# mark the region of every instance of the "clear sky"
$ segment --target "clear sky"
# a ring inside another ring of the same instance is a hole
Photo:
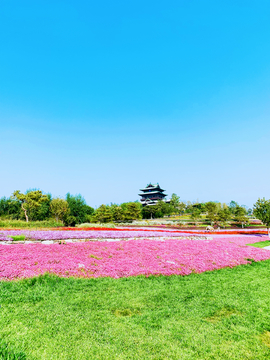
[[[1,0],[0,8],[0,196],[9,196],[15,190],[25,191],[29,188],[38,188],[55,196],[64,196],[67,192],[82,194],[90,206],[97,206],[104,203],[138,200],[138,190],[151,182],[159,182],[169,195],[175,191],[183,200],[200,201],[218,200],[222,202],[236,201],[250,206],[260,197],[270,198],[270,171],[269,167],[270,131],[270,0],[226,0],[126,1],[38,0],[29,1]]]

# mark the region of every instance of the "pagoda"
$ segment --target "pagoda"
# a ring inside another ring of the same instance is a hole
[[[163,201],[168,203],[171,201],[169,200],[165,200],[165,197],[168,195],[164,194],[164,191],[166,190],[161,189],[158,183],[156,184],[151,184],[151,183],[147,185],[146,188],[140,189],[141,193],[138,195],[141,196],[141,203],[143,206],[150,205],[156,205],[158,201],[162,200]]]

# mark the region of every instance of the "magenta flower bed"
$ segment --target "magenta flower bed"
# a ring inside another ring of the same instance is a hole
[[[84,239],[121,238],[153,237],[166,237],[183,236],[187,236],[187,234],[176,233],[172,232],[142,231],[124,231],[120,230],[118,231],[91,230],[87,231],[83,230],[82,231],[54,230],[0,230],[0,241],[12,240],[9,236],[20,235],[26,235],[27,238],[35,240],[51,240],[74,239]]]
[[[270,251],[244,245],[248,243],[266,240],[266,236],[257,237],[253,236],[217,236],[212,240],[183,240],[169,239],[165,241],[146,239],[112,242],[96,242],[72,243],[64,245],[56,244],[47,245],[41,244],[34,244],[0,245],[0,280],[8,280],[31,277],[48,272],[65,277],[73,276],[80,277],[111,277],[115,278],[142,275],[148,276],[152,274],[172,275],[174,274],[185,275],[245,264],[251,259],[258,261],[270,259]]]

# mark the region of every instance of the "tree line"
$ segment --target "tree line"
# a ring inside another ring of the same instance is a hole
[[[169,204],[163,201],[158,201],[156,205],[150,205],[143,207],[139,201],[131,202],[127,202],[120,204],[101,205],[96,209],[86,204],[85,199],[80,195],[72,195],[68,192],[65,198],[53,198],[51,194],[46,194],[39,190],[33,189],[23,193],[18,190],[14,192],[9,198],[3,197],[0,200],[0,217],[2,218],[32,221],[44,221],[52,218],[68,226],[72,226],[83,223],[95,223],[126,222],[141,219],[146,219],[161,218],[165,216],[189,214],[190,219],[195,223],[199,222],[204,214],[212,225],[216,224],[224,226],[232,219],[244,226],[249,222],[248,215],[253,214],[259,219],[268,226],[270,226],[270,200],[260,199],[254,205],[254,209],[248,209],[245,205],[240,206],[237,202],[231,201],[229,205],[211,201],[204,203],[195,202],[195,203],[180,201],[180,197],[173,193]]]
[[[3,218],[31,221],[44,221],[52,218],[63,223],[68,226],[74,226],[74,225],[88,222],[93,223],[126,222],[134,220],[153,218],[160,218],[174,214],[186,209],[182,205],[177,195],[173,194],[171,203],[166,203],[160,200],[156,205],[143,207],[139,201],[131,202],[127,202],[120,204],[102,205],[95,209],[85,203],[85,199],[80,195],[72,195],[68,193],[65,198],[53,198],[51,194],[44,194],[41,190],[29,190],[23,193],[18,190],[14,192],[9,198],[3,197],[0,200],[0,216]]]
[[[52,218],[58,222],[61,222],[67,226],[72,226],[83,223],[104,223],[130,221],[142,218],[142,205],[138,202],[129,202],[120,204],[102,205],[96,209],[86,204],[85,199],[80,195],[72,195],[68,192],[65,198],[53,198],[51,194],[45,194],[39,190],[29,190],[24,193],[17,190],[9,197],[2,197],[0,200],[0,217],[7,219],[31,221],[44,221]]]
[[[94,208],[87,205],[84,198],[80,195],[72,195],[68,192],[65,199],[59,198],[53,198],[51,194],[45,194],[39,190],[29,190],[23,193],[17,190],[8,198],[3,196],[0,200],[0,214],[1,218],[4,218],[16,220],[37,221],[42,221],[54,218],[57,222],[61,222],[68,226],[75,226],[73,225],[89,221],[90,217],[94,212]]]

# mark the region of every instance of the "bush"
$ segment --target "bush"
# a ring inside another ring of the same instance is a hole
[[[74,216],[70,216],[72,215],[65,217],[64,220],[64,224],[67,226],[75,226],[77,221],[76,217]]]
[[[13,239],[15,241],[21,241],[25,240],[25,237],[27,236],[23,235],[15,235],[11,236],[7,236]]]

